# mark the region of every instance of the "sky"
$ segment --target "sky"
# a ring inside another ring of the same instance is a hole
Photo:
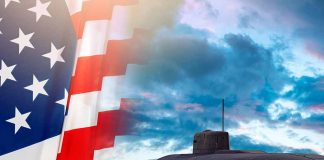
[[[172,1],[154,0],[140,0],[140,12],[136,21],[136,25],[150,32],[150,38],[139,40],[136,49],[148,60],[142,65],[129,65],[127,71],[126,88],[125,97],[131,97],[135,99],[134,106],[130,109],[135,119],[133,135],[117,137],[115,148],[108,154],[113,154],[120,159],[130,160],[134,159],[155,159],[170,154],[192,152],[192,141],[194,133],[208,129],[217,130],[221,129],[220,123],[221,99],[225,97],[225,128],[230,134],[231,149],[252,150],[259,150],[270,152],[309,153],[324,154],[324,34],[323,30],[324,20],[324,1],[318,0],[289,0],[283,1],[251,0],[247,1],[233,0],[176,0]]]

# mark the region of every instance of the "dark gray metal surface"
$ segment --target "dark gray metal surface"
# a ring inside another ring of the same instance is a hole
[[[202,155],[192,154],[172,155],[161,158],[158,160],[324,160],[324,156],[319,155],[295,154],[275,153],[218,153],[214,154],[210,154]]]
[[[230,149],[229,142],[229,135],[227,132],[213,131],[208,130],[201,132],[197,133],[194,135],[193,148],[193,153],[196,154],[210,154],[214,153],[219,150],[228,150]]]

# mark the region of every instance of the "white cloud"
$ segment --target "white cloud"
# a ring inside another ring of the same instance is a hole
[[[305,149],[310,149],[315,151],[321,154],[324,154],[324,138],[322,134],[315,132],[311,130],[294,128],[289,126],[285,124],[274,125],[265,123],[258,120],[253,120],[248,122],[239,122],[239,127],[236,129],[230,129],[229,131],[231,135],[238,136],[243,135],[249,137],[254,143],[259,144],[264,144],[273,146],[277,146],[282,148]],[[290,152],[288,150],[284,152]]]
[[[303,119],[309,118],[311,115],[311,113],[306,111],[303,111],[297,104],[297,103],[291,100],[280,98],[270,104],[267,110],[272,120],[278,120],[281,116],[286,115],[290,116],[298,114],[300,114]],[[287,121],[292,120],[293,117],[289,117]]]
[[[286,84],[280,92],[281,95],[283,95],[293,90],[294,88],[294,86],[289,84],[287,84],[287,86]]]
[[[282,65],[290,72],[293,77],[299,78],[303,76],[316,77],[323,75],[324,75],[324,65],[323,60],[320,59],[311,55],[309,50],[307,50],[303,40],[296,40],[290,45],[295,46],[291,48],[291,54],[287,54],[286,52],[280,54],[284,60]]]
[[[171,149],[176,145],[178,141],[174,139],[168,139],[167,141],[164,145],[158,146],[153,146],[153,142],[156,141],[163,141],[159,139],[155,139],[135,140],[136,141],[129,140],[130,136],[123,136],[121,137],[116,137],[115,144],[114,148],[105,149],[98,151],[95,152],[95,158],[93,159],[118,160],[154,160],[162,157],[168,155],[172,154],[187,153],[191,153],[192,151],[191,147],[186,149],[181,150],[176,152]]]

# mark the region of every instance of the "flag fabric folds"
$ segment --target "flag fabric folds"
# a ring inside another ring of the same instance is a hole
[[[47,1],[33,0],[29,1],[15,0],[1,0],[0,6],[0,82],[0,160],[17,160],[21,159],[44,160],[55,160],[58,149],[63,122],[67,96],[66,92],[69,89],[75,55],[76,41],[74,31],[69,16],[66,4],[63,0]]]
[[[0,145],[0,160],[17,160],[21,159],[44,160],[98,160],[110,158],[101,156],[104,149],[113,147],[115,137],[126,133],[128,124],[125,123],[125,116],[122,103],[128,100],[123,95],[123,85],[128,64],[140,63],[131,49],[136,43],[136,38],[141,32],[134,29],[134,16],[138,0],[33,0],[29,1],[15,0],[5,0],[4,4],[0,4],[0,58],[1,62],[0,79],[0,135],[2,139]]]

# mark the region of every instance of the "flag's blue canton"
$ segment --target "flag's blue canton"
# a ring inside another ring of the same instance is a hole
[[[36,6],[36,0],[18,0],[0,0],[0,7],[0,44],[0,145],[0,156],[36,143],[60,134],[62,127],[64,115],[64,106],[59,104],[59,100],[63,99],[65,89],[68,89],[72,72],[76,40],[70,20],[70,17],[64,0],[40,0],[41,4],[46,4],[48,13],[42,12],[34,13],[35,9],[29,9]],[[37,84],[35,78],[40,82],[38,88],[33,90],[32,84]],[[50,51],[54,53],[59,53],[63,51],[61,56],[51,56]],[[17,39],[21,35],[29,35],[22,39]],[[28,36],[31,37],[29,44]],[[51,62],[50,57],[54,57]],[[44,90],[41,88],[44,84]],[[37,16],[39,18],[36,23]]]

